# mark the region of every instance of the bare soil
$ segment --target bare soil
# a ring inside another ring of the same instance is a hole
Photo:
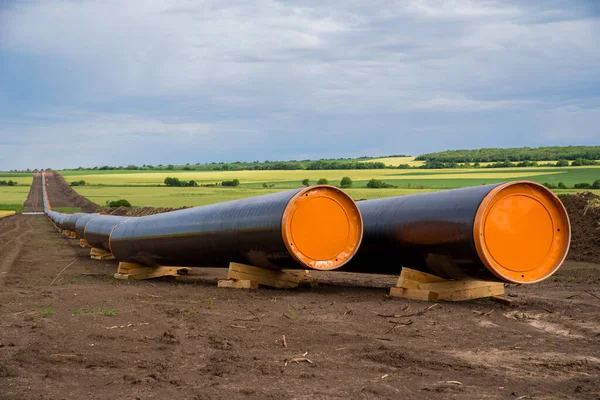
[[[46,172],[45,174],[47,178],[47,188],[52,207],[56,208],[65,207],[79,207],[85,212],[94,212],[101,207],[85,197],[76,192],[65,180],[61,174],[57,172]],[[41,185],[41,174],[36,174],[34,177],[34,186],[39,179],[39,185]],[[34,196],[34,194],[30,193],[30,198]]]
[[[561,199],[569,215],[572,227],[572,236],[571,247],[569,255],[569,260],[593,262],[600,263],[600,196],[594,194],[590,192],[580,194],[561,196]]]
[[[398,277],[333,272],[313,273],[320,280],[320,288],[292,290],[249,290],[217,289],[216,282],[227,274],[224,269],[198,269],[182,280],[122,281],[112,279],[117,263],[89,260],[89,250],[79,247],[78,240],[62,237],[46,217],[17,215],[0,221],[0,399],[376,399],[434,399],[465,398],[516,399],[600,399],[600,285],[599,264],[568,262],[554,277],[540,284],[528,286],[509,285],[507,291],[517,303],[510,307],[488,300],[438,304],[390,298],[386,295]]]

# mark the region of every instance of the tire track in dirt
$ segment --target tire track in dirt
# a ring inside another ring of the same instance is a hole
[[[43,211],[42,192],[42,178],[41,173],[34,173],[33,179],[28,196],[26,200],[23,204],[25,211],[32,212],[38,212]]]
[[[27,217],[19,216],[16,227],[9,232],[20,230],[22,230],[22,232],[10,239],[1,246],[0,247],[0,254],[3,254],[2,259],[0,262],[0,286],[3,285],[6,276],[21,253],[26,242],[23,237],[31,235],[33,228],[31,224],[31,220]],[[23,230],[22,228],[23,224],[27,227]],[[4,250],[8,248],[8,252]],[[7,234],[6,232],[3,236]]]

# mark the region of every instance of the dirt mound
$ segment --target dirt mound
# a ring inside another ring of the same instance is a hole
[[[151,207],[130,208],[126,207],[119,207],[117,208],[101,208],[96,212],[101,212],[112,215],[123,216],[144,216],[151,215],[173,211],[183,209],[189,208],[191,207],[171,208],[157,207],[159,208]]]
[[[562,195],[561,199],[568,212],[572,227],[572,236],[571,247],[568,259],[576,261],[598,262],[600,259],[600,196],[594,194],[590,192],[586,192],[572,195]]]
[[[58,172],[46,172],[48,194],[51,206],[55,208],[60,207],[79,207],[85,212],[94,212],[101,207],[85,197],[77,193],[64,179]]]

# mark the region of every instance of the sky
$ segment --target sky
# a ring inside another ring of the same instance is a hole
[[[234,161],[310,159],[422,153],[463,148],[600,144],[600,1],[551,0],[537,1],[433,0],[371,1],[178,0],[0,0],[0,170],[134,164],[174,164]]]

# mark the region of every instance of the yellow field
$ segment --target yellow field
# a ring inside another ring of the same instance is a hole
[[[410,156],[408,157],[390,157],[374,159],[366,160],[362,162],[382,162],[389,166],[398,166],[403,164],[407,164],[410,166],[421,166],[426,162],[422,161],[415,160],[415,157]]]
[[[17,213],[14,211],[6,211],[0,210],[0,218],[2,218],[14,215]]]

